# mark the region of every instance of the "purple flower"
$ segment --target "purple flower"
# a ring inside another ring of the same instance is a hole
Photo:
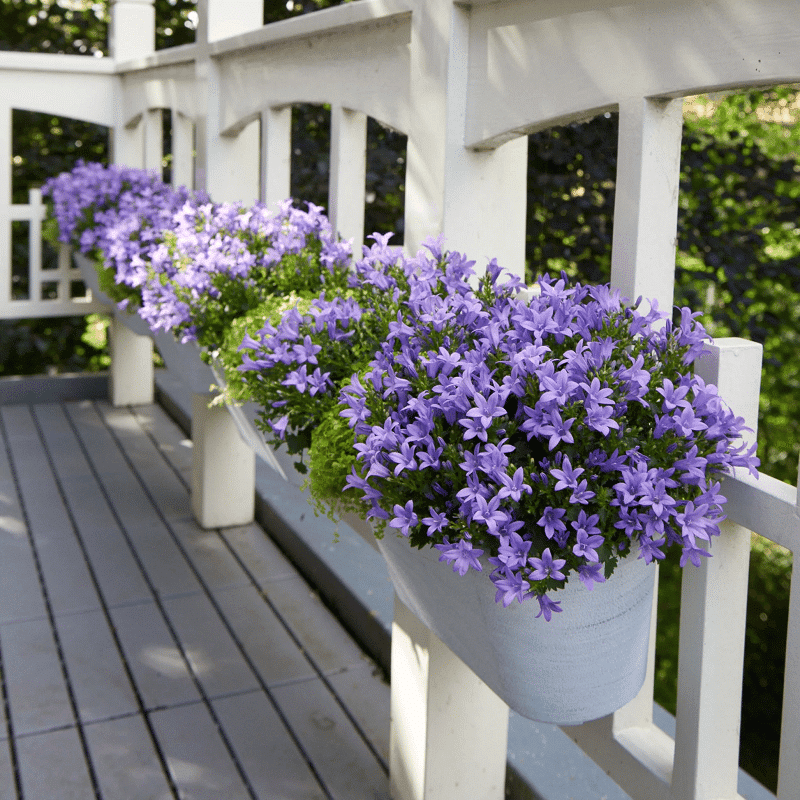
[[[447,561],[452,563],[454,572],[458,572],[462,577],[471,568],[481,572],[482,568],[479,558],[484,551],[473,547],[470,541],[466,539],[462,539],[453,544],[450,543],[447,537],[444,537],[443,543],[435,545],[436,549],[440,550],[441,554],[439,561]]]
[[[554,559],[551,553],[550,548],[546,548],[542,553],[541,558],[532,557],[527,560],[533,568],[530,574],[531,579],[536,580],[543,580],[547,578],[552,578],[555,580],[565,580],[565,575],[560,570],[566,563],[566,559]]]
[[[550,622],[553,613],[558,613],[562,612],[560,605],[560,601],[553,601],[546,595],[537,595],[536,597],[540,606],[540,610],[536,617],[544,616],[545,621]]]
[[[538,520],[538,524],[545,528],[545,535],[550,539],[562,532],[566,532],[566,526],[562,520],[566,513],[566,510],[562,508],[554,508],[549,506],[544,509],[544,515]]]
[[[595,514],[587,516],[585,510],[580,510],[578,520],[571,523],[576,532],[577,543],[573,547],[573,553],[584,558],[589,561],[598,561],[599,557],[595,549],[603,545],[604,539],[596,525],[599,520],[599,516]]]
[[[396,504],[393,509],[394,516],[389,523],[390,527],[398,528],[404,536],[409,536],[411,528],[415,527],[418,523],[418,518],[413,508],[413,501],[410,500],[403,506]]]

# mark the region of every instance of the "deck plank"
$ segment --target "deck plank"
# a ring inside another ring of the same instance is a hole
[[[389,800],[389,780],[368,748],[320,680],[315,680],[277,687],[274,693],[281,708],[300,738],[312,761],[335,800]]]
[[[5,683],[15,735],[19,736],[66,727],[75,723],[54,637],[48,619],[6,623],[0,627],[0,644],[2,648]]]
[[[315,778],[308,762],[301,754],[272,705],[261,691],[216,699],[213,704],[240,762],[243,766],[258,797],[271,800],[318,800],[323,796],[319,783]]]
[[[101,795],[110,800],[159,800],[173,796],[171,789],[152,740],[141,716],[136,715],[106,720],[90,724],[85,727],[87,742],[95,769]]]
[[[21,498],[30,534],[47,588],[48,600],[54,614],[98,609],[100,605],[89,574],[84,556],[74,534],[74,528],[53,475],[47,453],[30,410],[22,407],[8,407],[0,410],[19,482]]]
[[[221,737],[219,729],[202,702],[160,710],[152,714],[151,719],[174,781],[180,792],[194,800],[252,800],[252,796]]]
[[[23,737],[17,740],[17,750],[19,755],[22,789],[25,800],[89,800],[96,797],[76,727],[69,728]]]

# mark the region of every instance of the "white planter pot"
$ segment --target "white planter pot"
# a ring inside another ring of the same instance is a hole
[[[636,696],[645,678],[655,574],[654,568],[633,555],[622,559],[611,579],[589,591],[576,579],[551,596],[562,601],[562,612],[554,614],[550,622],[536,616],[540,606],[534,599],[505,608],[494,601],[495,592],[487,573],[468,572],[464,577],[454,573],[450,564],[437,561],[441,553],[433,548],[413,549],[404,538],[389,531],[377,544],[387,562],[394,587],[400,599],[514,711],[532,720],[573,726],[614,712]]]
[[[118,308],[116,303],[100,289],[96,263],[83,254],[75,251],[74,259],[81,272],[81,276],[86,286],[91,289],[92,298],[112,306],[114,319],[125,326],[138,335],[152,337],[152,332],[148,324],[136,313],[129,313]]]
[[[181,381],[187,389],[194,393],[201,394],[208,393],[217,382],[211,367],[202,360],[200,347],[194,342],[180,343],[172,333],[159,332],[154,336],[156,345],[164,361],[168,371]]]
[[[85,285],[91,290],[93,299],[114,306],[115,302],[100,290],[97,269],[95,262],[84,254],[73,249],[73,259],[80,270],[82,279]]]

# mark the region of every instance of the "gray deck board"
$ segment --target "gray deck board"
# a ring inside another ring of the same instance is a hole
[[[198,528],[190,513],[191,443],[158,406],[113,409],[103,400],[0,406],[0,800],[134,800],[152,798],[308,800],[388,797],[388,690],[376,668],[257,524],[211,531]]]

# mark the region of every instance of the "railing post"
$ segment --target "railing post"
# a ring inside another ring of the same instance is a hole
[[[800,784],[800,760],[798,756],[800,749],[800,667],[800,597],[800,564],[797,564],[797,551],[793,551],[793,567],[790,588],[790,597],[785,660],[786,664],[783,697],[777,800],[792,800],[797,794],[797,789]],[[800,473],[797,482],[797,506],[800,514]]]
[[[254,514],[255,492],[255,457],[253,451],[241,438],[233,418],[224,406],[210,404],[215,395],[209,393],[193,393],[192,398],[192,430],[193,450],[191,503],[195,518],[203,529],[245,524],[252,521]]]
[[[675,800],[734,800],[737,795],[741,695],[751,532],[729,521],[720,524],[721,533],[710,545],[711,558],[704,558],[699,569],[689,565],[684,570],[681,604],[677,720],[672,788]],[[720,395],[754,432],[747,440],[754,441],[757,427],[762,353],[761,345],[736,338],[717,340],[707,348],[707,356],[698,363],[697,372],[706,382],[716,384]]]
[[[418,4],[413,13],[410,64],[410,127],[408,133],[406,186],[405,247],[414,253],[427,237],[444,233],[446,248],[466,252],[481,268],[492,257],[502,266],[521,276],[525,266],[526,189],[527,171],[527,137],[523,136],[491,150],[478,151],[465,148],[466,109],[469,78],[470,12],[447,0]]]
[[[508,706],[492,691],[396,597],[392,634],[391,675],[390,794],[394,800],[498,800],[504,797],[507,752]]]
[[[151,404],[154,398],[153,343],[150,337],[137,335],[124,325],[112,318],[108,331],[111,362],[109,373],[109,399],[113,406]],[[111,0],[110,11],[109,44],[112,57],[119,62],[147,55],[155,51],[155,19],[154,0]],[[113,140],[114,161],[136,167],[146,166],[147,129],[149,120],[145,118],[136,123],[120,120],[115,128]]]
[[[337,106],[332,109],[331,120],[331,164],[328,211],[332,226],[343,238],[353,240],[353,252],[359,254],[364,235],[367,129],[367,119],[365,114]]]
[[[241,438],[232,417],[223,406],[209,406],[212,394],[192,393],[192,510],[201,527],[218,527],[243,524],[253,520],[255,495],[255,453]],[[237,131],[223,131],[224,71],[220,63],[206,54],[198,60],[196,67],[198,91],[205,93],[205,114],[201,113],[197,126],[196,188],[205,188],[213,200],[250,203],[259,199],[259,125],[251,124]],[[197,35],[198,42],[205,44],[260,27],[263,22],[263,0],[242,0],[233,6],[226,0],[200,0],[198,5],[199,21]]]
[[[271,207],[289,198],[291,191],[291,131],[292,109],[290,105],[279,107],[268,107],[262,112],[261,123],[262,127],[261,178],[261,197],[266,204]]]
[[[619,104],[619,136],[613,237],[611,283],[632,301],[641,296],[657,300],[661,309],[670,310],[673,301],[682,126],[682,100],[658,100],[636,97]]]
[[[172,185],[176,187],[185,186],[194,188],[194,123],[192,118],[178,112],[173,107],[172,112]]]
[[[241,201],[248,204],[259,199],[259,174],[260,133],[258,125],[252,122],[239,129],[227,131],[223,118],[223,108],[225,96],[224,69],[220,61],[206,54],[197,60],[197,90],[205,96],[205,113],[200,114],[197,127],[197,169],[196,186],[207,190],[214,201]],[[198,4],[198,19],[197,40],[201,43],[209,43],[258,28],[263,24],[263,0],[239,0],[234,6],[226,0],[201,0]]]
[[[155,51],[155,15],[154,0],[110,0],[109,47],[113,58],[120,62],[147,55]]]
[[[113,406],[118,406],[152,404],[154,396],[153,340],[148,336],[138,335],[112,316],[108,330],[108,338],[110,355],[109,382],[109,400]]]

